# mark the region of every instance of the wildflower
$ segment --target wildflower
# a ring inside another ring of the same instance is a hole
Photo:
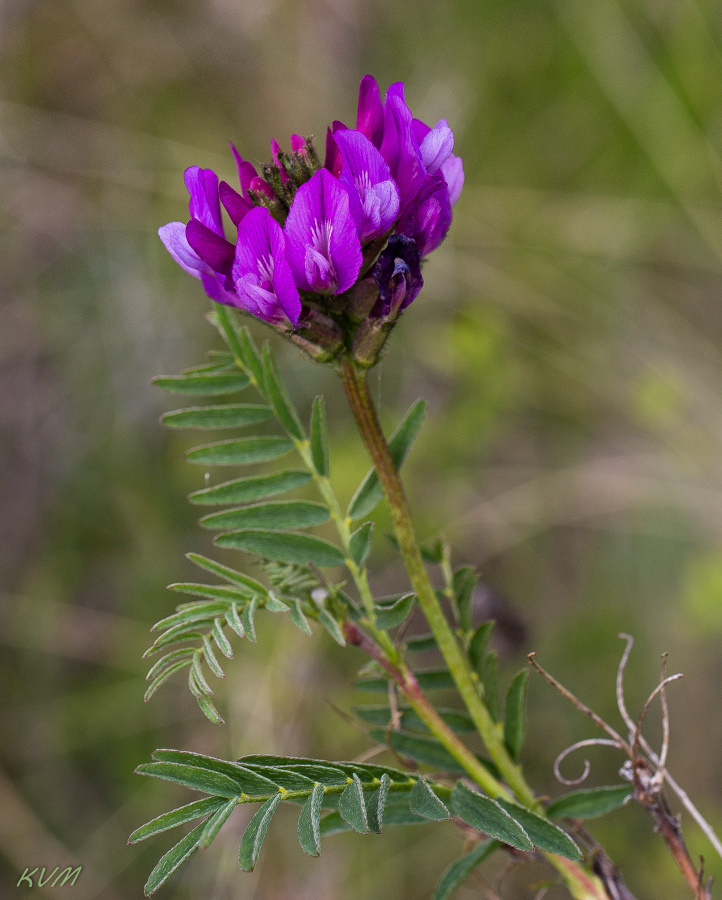
[[[453,152],[455,136],[444,118],[431,127],[413,116],[406,102],[402,82],[390,85],[383,101],[376,80],[368,74],[361,80],[355,129],[335,120],[327,133],[324,166],[319,162],[312,140],[293,133],[288,152],[274,139],[271,143],[272,161],[257,169],[232,146],[240,186],[233,187],[210,170],[191,166],[184,175],[189,194],[189,223],[171,222],[158,230],[163,243],[180,266],[202,282],[207,294],[216,302],[231,305],[266,322],[317,359],[327,362],[346,352],[360,365],[373,366],[401,312],[416,298],[423,284],[419,263],[444,240],[464,181],[463,164]],[[236,240],[225,237],[223,210],[237,232]]]

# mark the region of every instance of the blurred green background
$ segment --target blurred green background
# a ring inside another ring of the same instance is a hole
[[[528,651],[617,727],[613,682],[624,630],[637,638],[627,677],[629,707],[636,712],[656,682],[661,652],[686,679],[670,688],[672,739],[669,767],[713,824],[722,827],[722,206],[722,14],[714,0],[415,0],[6,0],[0,6],[0,181],[2,321],[0,328],[0,897],[140,898],[146,876],[173,836],[126,848],[126,836],[138,825],[190,797],[132,774],[157,746],[182,747],[232,758],[254,752],[351,758],[373,745],[334,709],[351,710],[356,651],[340,652],[323,633],[306,639],[288,624],[259,617],[259,643],[240,645],[217,696],[228,726],[218,729],[203,719],[181,679],[142,704],[149,625],[174,609],[165,584],[193,576],[183,553],[211,547],[183,495],[202,486],[204,473],[182,462],[186,438],[164,433],[157,416],[175,402],[150,385],[150,377],[200,363],[218,339],[203,317],[210,306],[198,283],[176,267],[155,236],[158,225],[186,216],[183,168],[194,163],[233,177],[229,139],[253,162],[269,157],[269,140],[298,132],[320,136],[335,117],[353,123],[359,77],[371,71],[383,87],[403,79],[413,113],[430,123],[448,118],[467,174],[450,236],[425,267],[426,288],[394,333],[388,358],[369,376],[390,427],[418,395],[430,400],[429,417],[405,470],[422,537],[445,533],[459,561],[479,564],[500,630],[504,679],[523,666]],[[320,861],[304,857],[296,841],[294,812],[280,810],[255,873],[240,874],[235,857],[246,811],[238,811],[209,851],[199,854],[159,897],[214,900],[423,900],[463,845],[453,825],[327,838]],[[619,810],[593,826],[640,900],[689,896],[669,856],[641,810]],[[319,391],[327,397],[339,494],[348,499],[368,466],[332,372],[313,366],[285,344],[278,352],[302,411]],[[591,724],[534,677],[526,765],[537,790],[558,795],[551,763],[564,746],[594,734]],[[505,873],[502,860],[482,870],[483,879],[503,898],[533,898],[550,870],[523,865]],[[84,865],[74,888],[16,888],[25,867]],[[404,585],[380,516],[372,562],[379,595]],[[722,862],[683,816],[691,849],[722,882]],[[614,783],[620,757],[595,749],[590,784]],[[458,898],[487,897],[483,883],[469,881]],[[659,742],[659,714],[651,713],[648,737]],[[546,900],[567,896],[552,886]]]

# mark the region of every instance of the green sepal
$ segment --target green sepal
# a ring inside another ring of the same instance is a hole
[[[469,825],[520,850],[531,851],[534,847],[523,827],[511,817],[507,811],[496,801],[469,789],[462,782],[458,782],[451,793],[451,811]]]
[[[300,846],[309,856],[318,856],[320,852],[320,817],[324,788],[320,783],[316,783],[304,805],[299,816],[297,829]]]
[[[198,372],[179,376],[160,376],[152,379],[153,384],[167,391],[178,393],[201,395],[217,395],[233,393],[244,390],[250,384],[249,379],[239,373],[203,374]]]
[[[365,834],[369,832],[368,818],[363,793],[363,789],[358,775],[354,773],[352,781],[341,794],[338,805],[338,810],[343,819],[358,833]]]
[[[370,831],[376,833],[380,833],[382,829],[385,807],[389,791],[390,781],[390,777],[387,772],[381,776],[379,788],[370,796],[366,802],[367,818]]]
[[[349,554],[354,563],[359,567],[363,566],[370,552],[371,546],[371,539],[374,526],[374,522],[366,522],[351,535],[349,546]]]
[[[389,448],[391,457],[396,468],[400,469],[420,429],[426,410],[426,404],[425,400],[419,400],[411,408],[398,428],[389,440]],[[383,497],[383,492],[374,467],[368,473],[355,493],[348,510],[348,516],[353,519],[361,518],[369,514]]]
[[[208,429],[243,427],[267,421],[272,415],[272,411],[268,406],[253,404],[228,404],[219,406],[193,407],[168,412],[161,417],[161,421],[164,426],[174,428],[185,428]]]
[[[558,818],[588,819],[600,816],[623,805],[632,794],[634,790],[633,784],[621,784],[577,791],[563,795],[551,802],[546,811],[549,818],[560,819]]]
[[[489,839],[480,843],[470,851],[446,869],[439,880],[431,900],[447,900],[456,888],[460,886],[469,875],[500,846],[499,841]]]
[[[258,556],[283,562],[305,565],[312,563],[320,567],[330,567],[343,565],[345,557],[338,547],[318,537],[294,532],[279,532],[252,529],[221,534],[214,540],[218,546],[249,551]]]
[[[189,495],[190,502],[199,505],[227,505],[251,502],[289,491],[304,485],[310,481],[312,477],[310,472],[302,470],[290,470],[273,474],[250,476],[231,480],[214,486],[196,491]]]
[[[272,818],[282,798],[282,794],[278,792],[261,806],[251,819],[245,831],[240,845],[239,862],[241,869],[248,872],[252,871],[256,864],[261,847]]]
[[[497,802],[516,822],[522,826],[533,844],[541,850],[556,854],[572,860],[577,860],[581,858],[581,850],[566,832],[546,819],[531,811],[518,805],[499,798]]]
[[[220,441],[197,447],[187,452],[185,457],[188,462],[196,464],[224,466],[229,465],[244,465],[274,460],[288,453],[293,447],[293,443],[288,438],[279,436],[266,436],[264,437],[250,437]]]
[[[437,796],[428,784],[423,778],[419,778],[410,792],[409,801],[409,806],[412,811],[425,818],[434,821],[448,820],[451,816],[447,807]]]
[[[305,438],[304,431],[296,412],[281,379],[269,344],[265,343],[263,347],[263,371],[266,394],[273,407],[276,416],[284,428],[294,439],[302,442]]]
[[[413,608],[416,598],[415,593],[408,593],[397,597],[377,601],[375,605],[376,613],[376,623],[377,627],[386,630],[397,626],[403,623],[409,616]]]
[[[223,799],[215,797],[210,797],[197,800],[155,818],[134,831],[127,840],[129,844],[136,843],[197,818],[203,817],[212,814],[225,805]]]
[[[204,849],[208,847],[212,842],[237,805],[237,799],[232,798],[212,815],[209,818],[205,823],[198,842],[200,847]]]
[[[325,407],[324,398],[320,395],[315,398],[312,409],[310,433],[311,454],[314,468],[318,474],[324,477],[328,477],[330,473],[329,456],[329,440]]]
[[[505,745],[512,759],[518,762],[524,741],[526,728],[526,710],[525,706],[529,672],[528,670],[521,670],[512,681],[505,701],[504,735]]]
[[[178,868],[194,854],[198,848],[198,842],[204,827],[204,822],[195,828],[162,857],[151,873],[144,887],[144,893],[146,897],[150,896],[170,878]]]
[[[281,530],[308,527],[325,522],[330,518],[330,512],[326,506],[318,503],[300,500],[273,501],[207,515],[199,519],[199,524],[205,528],[227,531],[246,529],[258,529]]]

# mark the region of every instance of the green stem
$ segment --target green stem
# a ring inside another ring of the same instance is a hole
[[[440,650],[451,673],[458,690],[490,755],[506,782],[520,801],[531,808],[535,802],[534,795],[526,783],[519,768],[512,760],[505,748],[502,729],[492,718],[480,695],[481,689],[477,676],[472,672],[446,619],[426,570],[414,530],[407,500],[398,472],[394,464],[365,380],[365,371],[360,370],[346,357],[338,369],[351,408],[368,451],[371,457],[390,508],[395,533],[409,578]],[[497,781],[495,791],[489,791],[493,797],[506,793]]]

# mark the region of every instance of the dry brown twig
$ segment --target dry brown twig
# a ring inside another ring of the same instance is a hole
[[[678,817],[672,813],[663,790],[665,782],[677,796],[722,857],[722,843],[687,795],[671,777],[666,768],[670,737],[669,718],[666,690],[668,684],[682,677],[682,673],[666,676],[667,653],[662,656],[660,680],[649,696],[636,722],[631,718],[626,707],[623,682],[626,667],[634,641],[629,635],[620,634],[626,645],[619,664],[616,682],[617,707],[629,734],[626,740],[616,731],[538,664],[533,653],[528,656],[529,662],[549,683],[607,734],[608,738],[592,738],[577,742],[560,753],[554,764],[555,775],[561,783],[568,785],[580,784],[588,777],[591,763],[585,759],[583,774],[578,778],[570,780],[561,775],[560,764],[571,753],[585,746],[612,746],[621,751],[628,757],[620,771],[620,775],[634,784],[632,798],[650,813],[655,823],[655,830],[661,834],[690,888],[696,900],[711,900],[710,890],[712,881],[704,882],[702,859],[698,870],[694,864],[684,842]],[[642,733],[642,726],[652,702],[659,695],[662,711],[662,744],[659,755],[654,752]],[[597,854],[598,872],[612,898],[622,900],[630,895],[615,868],[600,848]]]

